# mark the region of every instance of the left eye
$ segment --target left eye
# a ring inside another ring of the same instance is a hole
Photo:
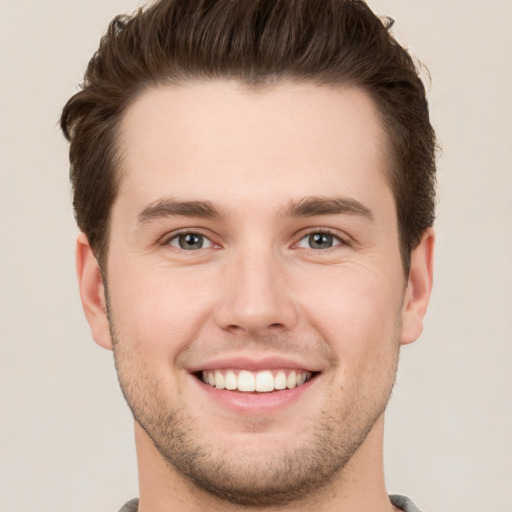
[[[171,238],[168,242],[168,244],[174,247],[185,250],[190,251],[198,250],[205,248],[209,248],[213,246],[212,242],[208,238],[203,235],[199,233],[183,233],[175,236]]]
[[[298,247],[319,250],[323,250],[332,248],[332,247],[340,245],[342,242],[339,238],[334,235],[328,233],[322,232],[315,232],[308,235],[302,238],[297,245]]]

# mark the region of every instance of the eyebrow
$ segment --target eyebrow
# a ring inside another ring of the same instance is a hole
[[[360,216],[373,222],[374,217],[371,210],[358,201],[350,198],[337,197],[333,198],[313,196],[290,201],[282,214],[288,217],[311,217],[325,215],[337,215],[342,214]],[[210,219],[218,219],[225,216],[215,204],[209,201],[179,201],[172,198],[164,198],[147,205],[138,216],[138,224],[143,224],[160,218],[173,217],[192,217]]]
[[[212,203],[208,201],[178,201],[172,198],[165,198],[156,201],[150,204],[142,210],[137,219],[139,224],[143,224],[147,222],[161,218],[178,216],[214,219],[222,217],[221,211]]]
[[[291,200],[284,212],[284,216],[297,217],[309,217],[325,215],[337,215],[341,214],[359,216],[367,219],[373,221],[374,217],[370,209],[358,201],[351,198],[337,197],[319,197],[313,196],[301,199],[297,201]]]

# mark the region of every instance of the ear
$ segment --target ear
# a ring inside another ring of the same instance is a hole
[[[433,282],[433,258],[435,239],[435,234],[433,229],[429,228],[424,233],[418,245],[412,252],[408,283],[405,294],[402,310],[402,319],[401,344],[409,344],[416,340],[420,335],[423,329],[423,321],[428,305]]]
[[[96,258],[85,234],[81,233],[77,238],[76,249],[76,267],[81,300],[85,315],[90,327],[93,338],[99,345],[107,349],[112,349],[112,344],[106,306],[104,286],[99,266]]]

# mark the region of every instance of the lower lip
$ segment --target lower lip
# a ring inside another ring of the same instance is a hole
[[[300,386],[294,388],[265,393],[246,393],[216,388],[204,383],[196,377],[191,375],[191,376],[202,391],[206,393],[209,399],[213,399],[222,406],[232,410],[240,414],[254,415],[267,414],[280,410],[297,402],[310,388],[314,383],[317,377],[317,375]]]

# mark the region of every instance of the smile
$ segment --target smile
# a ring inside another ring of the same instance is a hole
[[[252,393],[257,392],[266,393],[294,388],[302,385],[312,378],[312,372],[301,370],[268,370],[256,371],[225,369],[226,370],[202,371],[200,375],[203,382],[217,389],[222,389],[247,393]]]

